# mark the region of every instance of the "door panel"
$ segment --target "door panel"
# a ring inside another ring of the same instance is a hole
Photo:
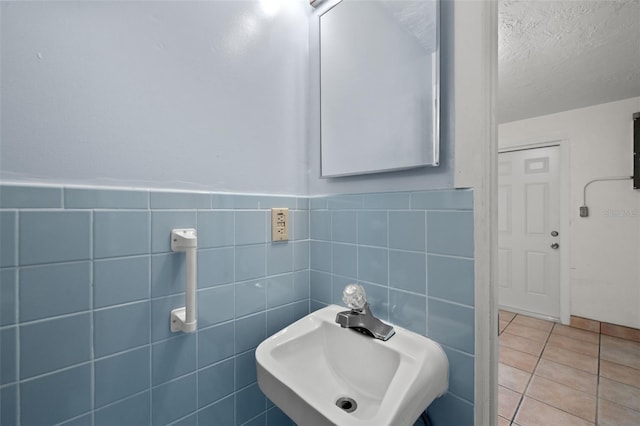
[[[546,285],[548,282],[547,276],[548,272],[549,259],[546,253],[528,251],[526,254],[526,292],[530,295],[540,295],[545,296],[548,291]]]
[[[499,303],[502,307],[556,318],[560,316],[559,290],[560,278],[560,248],[552,249],[551,244],[559,242],[559,237],[553,237],[550,232],[559,230],[559,147],[551,147],[500,153],[499,158],[498,222],[499,234]]]
[[[530,235],[534,234],[539,235],[543,235],[548,228],[547,223],[549,205],[548,204],[548,184],[545,183],[525,184],[525,195],[526,205],[523,213],[526,215],[526,233]]]

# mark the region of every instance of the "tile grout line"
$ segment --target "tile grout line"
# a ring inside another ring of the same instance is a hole
[[[508,322],[506,326],[504,327],[503,331],[497,330],[499,331],[498,336],[502,335],[506,329],[513,321],[517,315],[516,313]]]
[[[90,383],[91,405],[91,424],[95,424],[95,414],[96,406],[95,402],[96,386],[95,349],[95,314],[94,291],[95,272],[94,268],[95,254],[94,243],[95,245],[95,211],[91,209],[90,214],[89,252],[90,262],[89,264],[90,276],[89,292],[90,300],[90,352],[90,366],[91,372]]]
[[[581,419],[587,421],[586,419],[563,409],[552,405],[546,402],[537,399],[533,397],[529,397],[541,403],[556,409],[570,415]],[[554,324],[544,345],[543,349],[541,353],[531,378],[532,379],[542,357],[542,354],[546,348],[550,337],[557,323],[554,322]],[[584,393],[588,395],[587,393],[573,388],[563,383],[558,382],[552,379],[546,379],[558,384],[566,386],[575,391]],[[527,388],[528,390],[529,385],[528,383]],[[579,370],[582,371],[584,370]]]
[[[149,337],[148,350],[148,359],[149,363],[148,367],[149,379],[148,395],[149,401],[149,426],[153,423],[153,348],[153,308],[152,285],[152,243],[153,225],[157,217],[155,219],[151,208],[150,191],[146,195],[146,209],[149,220],[148,221],[148,233],[149,237],[148,242],[148,250],[149,252],[147,262],[148,283],[147,284],[148,290],[149,316],[148,315],[149,324],[148,339]]]
[[[15,242],[16,250],[15,257],[16,271],[15,285],[16,290],[15,294],[16,306],[15,318],[16,332],[15,351],[16,363],[15,367],[16,392],[16,408],[17,426],[21,426],[22,422],[22,416],[21,407],[22,403],[21,396],[22,385],[21,374],[21,338],[20,305],[20,277],[22,273],[22,268],[20,264],[20,258],[19,254],[20,246],[20,228],[21,214],[19,210],[16,214],[15,223],[16,230],[15,235]]]
[[[597,355],[598,367],[595,374],[596,378],[595,413],[594,425],[597,425],[598,418],[597,415],[598,405],[599,383],[600,346],[601,335],[602,334],[598,333],[598,357]],[[554,382],[568,387],[576,391],[584,393],[588,395],[590,394],[571,387],[563,383],[558,382],[552,379],[547,379]],[[561,411],[582,419],[588,421],[584,418],[560,408],[554,407]],[[578,339],[574,339],[568,336],[563,336],[563,337],[575,340],[580,340]],[[571,350],[567,349],[569,352],[580,353]],[[584,370],[578,370],[588,373]]]
[[[510,422],[515,424],[515,420],[524,400],[526,393],[532,381],[539,364],[552,332],[553,328],[555,327],[555,323],[549,331],[546,339],[539,355],[535,366],[524,389],[518,404]],[[510,324],[520,314],[516,314],[509,323]],[[505,327],[505,331],[508,326]]]
[[[596,374],[596,379],[597,387],[596,385],[595,406],[595,423],[597,426],[598,418],[598,410],[599,392],[600,388],[599,384],[600,380],[600,371],[601,349],[601,342],[602,334],[598,332],[598,354],[597,358],[598,362],[598,366]],[[553,333],[553,330],[557,327],[558,323],[553,322],[555,323],[550,331],[546,341],[543,348],[543,353],[549,341],[550,337]],[[557,407],[551,406],[552,407],[558,409],[558,410],[579,418],[583,417],[578,416],[563,409]],[[539,358],[536,367],[532,376],[534,375],[542,356],[542,352],[541,354]],[[547,379],[556,383],[567,386],[566,384],[556,381],[552,379]],[[586,394],[592,396],[586,392],[576,389],[574,389],[569,386],[572,389]],[[546,402],[540,401],[535,398],[532,398],[539,402],[548,405]],[[515,413],[517,415],[520,405]],[[571,339],[573,338],[567,336],[562,336]],[[528,389],[530,381],[526,388]],[[574,340],[580,340],[578,339],[573,339]]]
[[[549,341],[549,337],[551,337],[551,333],[556,324],[554,324],[549,331],[542,347],[538,356],[538,360],[535,366],[532,371],[526,386],[525,386],[517,406],[512,418],[511,422],[514,423],[522,405],[524,398],[528,391],[539,364],[545,349],[547,348],[547,344]],[[511,322],[514,321],[519,314],[515,314],[505,329],[511,325]]]

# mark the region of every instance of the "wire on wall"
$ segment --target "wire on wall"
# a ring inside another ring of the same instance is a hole
[[[595,182],[608,181],[619,181],[633,179],[635,176],[626,176],[622,177],[606,177],[602,178],[594,179],[586,183],[583,189],[583,204],[580,208],[580,217],[589,217],[589,212],[588,207],[586,201],[586,192],[588,186]]]

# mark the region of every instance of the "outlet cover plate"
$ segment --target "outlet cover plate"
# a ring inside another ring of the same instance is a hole
[[[272,241],[276,242],[281,241],[289,241],[289,208],[272,208],[271,210],[272,214],[271,215]]]

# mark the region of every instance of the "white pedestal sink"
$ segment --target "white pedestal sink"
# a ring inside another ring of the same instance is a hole
[[[336,313],[346,310],[343,306],[331,305],[308,315],[262,342],[256,350],[258,384],[262,391],[298,425],[381,426],[413,425],[422,412],[433,400],[446,392],[448,385],[448,361],[443,350],[436,342],[417,334],[396,326],[396,334],[385,342],[339,326],[335,321]]]

